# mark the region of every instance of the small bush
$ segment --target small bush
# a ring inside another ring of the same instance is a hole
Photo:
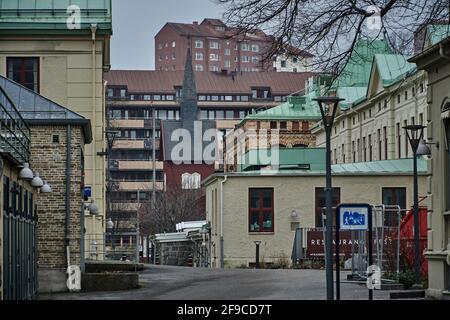
[[[398,278],[399,283],[403,284],[407,290],[408,289],[411,288],[415,283],[415,274],[413,271],[407,270],[409,271],[404,271],[399,274],[399,280]]]

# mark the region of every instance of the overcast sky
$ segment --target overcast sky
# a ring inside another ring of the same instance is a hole
[[[203,18],[220,18],[223,10],[222,7],[214,3],[214,0],[113,0],[113,34],[111,42],[111,56],[113,69],[121,69],[138,70],[143,69],[154,70],[154,37],[166,22],[174,22],[191,23],[194,21],[202,22]]]

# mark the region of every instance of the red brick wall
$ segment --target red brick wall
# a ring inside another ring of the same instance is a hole
[[[200,173],[202,182],[204,180],[215,172],[213,165],[202,164],[202,165],[195,164],[191,164],[175,165],[173,162],[167,161],[164,164],[164,171],[166,175],[166,185],[168,190],[180,189],[181,187],[182,174],[187,173],[191,174],[194,173]]]

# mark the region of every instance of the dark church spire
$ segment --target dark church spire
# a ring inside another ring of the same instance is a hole
[[[181,104],[180,102],[181,110],[181,117],[184,122],[189,121],[193,121],[198,120],[198,116],[197,93],[195,79],[192,63],[192,57],[190,48],[189,47],[187,54],[184,73],[184,78],[181,96]]]

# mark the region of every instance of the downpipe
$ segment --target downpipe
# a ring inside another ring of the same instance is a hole
[[[228,181],[228,176],[225,176],[223,180],[220,183],[220,190],[221,194],[220,199],[220,219],[221,223],[220,232],[220,268],[223,269],[224,267],[224,228],[223,224],[224,220],[224,209],[223,204],[224,206],[223,195],[224,195],[223,188],[224,184]]]

